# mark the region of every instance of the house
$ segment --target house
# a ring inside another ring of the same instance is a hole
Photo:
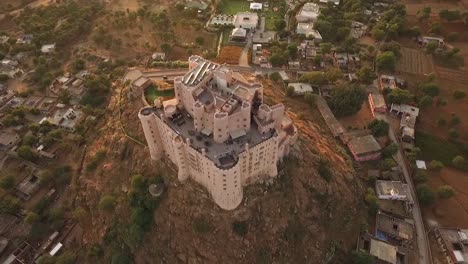
[[[298,50],[301,53],[302,57],[303,58],[307,60],[312,60],[319,55],[319,48],[315,46],[315,45],[314,41],[309,40],[305,40],[299,45]]]
[[[55,42],[54,44],[47,44],[42,46],[41,48],[41,52],[45,54],[49,54],[50,53],[55,52],[56,46]]]
[[[40,186],[40,181],[39,177],[38,177],[32,173],[28,175],[15,187],[15,195],[22,199],[27,201],[28,200],[37,192]]]
[[[307,22],[302,23],[302,22],[297,24],[296,33],[301,35],[305,35],[306,38],[313,38],[316,43],[320,43],[322,40],[322,38],[320,34],[317,30],[314,30],[314,24],[310,22],[306,23]]]
[[[375,258],[374,263],[383,264],[402,264],[406,263],[406,257],[407,253],[405,249],[402,248],[370,235],[371,234],[363,234],[359,236],[358,246],[358,250],[363,251],[368,253]]]
[[[257,28],[257,27],[259,23],[259,18],[257,13],[247,12],[238,12],[234,17],[234,21],[233,23],[236,28],[253,29]]]
[[[163,52],[157,52],[153,53],[151,57],[153,59],[151,60],[161,61],[165,61],[166,59],[166,54]]]
[[[185,7],[189,9],[196,9],[202,11],[206,11],[209,6],[210,5],[206,2],[202,0],[189,0],[185,2]]]
[[[10,132],[2,132],[0,135],[0,150],[6,151],[17,145],[16,144],[20,141],[20,138],[18,134]]]
[[[135,98],[141,96],[141,95],[146,88],[152,84],[152,82],[150,79],[143,76],[141,76],[139,77],[131,83],[130,90],[130,94]]]
[[[399,105],[397,104],[392,104],[391,107],[390,112],[397,115],[401,114],[400,125],[402,143],[404,149],[409,150],[414,149],[415,133],[415,127],[417,118],[419,115],[419,108],[412,106],[404,104]]]
[[[4,44],[7,43],[10,38],[7,36],[3,35],[1,36],[0,37],[0,44]]]
[[[229,37],[229,41],[234,42],[246,42],[247,37],[247,33],[246,29],[242,28],[234,28],[232,31],[230,36]]]
[[[289,82],[288,87],[293,87],[294,91],[295,94],[299,95],[303,95],[307,93],[312,93],[313,91],[313,89],[311,85],[307,83],[290,83]]]
[[[334,5],[338,5],[340,4],[340,0],[319,0],[319,3],[324,4],[325,4],[325,5],[329,3],[333,3]]]
[[[255,3],[250,3],[250,10],[253,11],[261,11],[263,6],[263,4],[261,3],[253,2]]]
[[[408,212],[411,212],[414,201],[409,188],[407,184],[405,184],[400,181],[393,181],[378,180],[376,183],[376,191],[377,197],[381,200],[389,200],[400,201],[404,202],[406,208]]]
[[[52,117],[46,117],[41,120],[40,123],[41,124],[46,121],[53,125],[70,132],[74,132],[76,127],[79,123],[80,122],[82,117],[83,117],[83,112],[79,110],[70,108],[68,109],[62,108],[58,108],[55,112]]]
[[[362,161],[377,160],[381,158],[381,148],[375,138],[371,135],[368,135],[360,137],[356,137],[348,141],[347,145],[353,156],[356,161]]]
[[[422,36],[418,37],[418,43],[423,46],[425,46],[430,43],[437,43],[439,48],[443,48],[445,45],[444,38],[442,37],[438,37],[424,36],[420,37]]]
[[[300,61],[289,61],[288,64],[288,68],[291,70],[299,70],[301,65]]]
[[[276,39],[276,32],[272,31],[255,31],[253,35],[252,42],[255,44],[261,44],[265,46],[270,45],[272,41]]]
[[[33,35],[31,34],[26,34],[24,35],[23,35],[17,39],[16,43],[19,44],[28,44],[28,45],[32,43],[33,37]]]
[[[387,214],[379,211],[376,217],[376,237],[383,240],[399,246],[405,246],[412,243],[412,241],[414,234],[414,225],[412,220],[408,220]]]
[[[335,66],[341,68],[346,68],[348,67],[348,63],[349,59],[348,58],[348,54],[346,53],[336,53],[336,51],[333,55],[334,64]]]
[[[380,88],[382,90],[388,89],[392,90],[398,88],[397,84],[396,83],[396,79],[394,76],[388,75],[380,75],[378,79]]]
[[[210,19],[209,25],[214,26],[232,26],[234,23],[235,16],[234,15],[230,15],[218,14],[214,16]]]
[[[375,112],[382,113],[386,113],[387,109],[387,108],[384,97],[378,90],[376,87],[372,86],[369,87],[368,101],[371,112],[373,117],[375,118]]]
[[[447,263],[467,263],[468,259],[468,229],[450,228],[436,228],[434,231],[435,236],[438,243],[443,252],[443,256],[444,256]]]
[[[288,83],[290,79],[289,78],[288,74],[284,71],[280,71],[278,72],[279,74],[281,79],[284,83]]]
[[[402,114],[411,115],[417,117],[419,116],[419,108],[410,105],[402,104],[392,104],[391,107],[390,112],[397,114],[397,115]]]
[[[358,39],[362,37],[367,31],[368,27],[364,24],[360,22],[356,21],[351,21],[351,27],[350,36],[353,38]]]
[[[298,23],[309,22],[315,22],[317,19],[320,13],[320,11],[319,7],[316,3],[308,2],[309,3],[305,3],[296,16],[296,19]]]

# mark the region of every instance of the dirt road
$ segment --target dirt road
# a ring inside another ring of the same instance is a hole
[[[37,0],[33,2],[32,2],[21,8],[8,12],[9,15],[15,16],[19,14],[25,7],[35,8],[42,5],[47,5],[51,3],[51,0]],[[5,14],[0,14],[0,21],[7,15]]]
[[[429,250],[430,250],[428,243],[427,235],[425,231],[424,223],[418,201],[417,200],[414,186],[408,171],[401,149],[399,149],[397,153],[394,157],[397,162],[400,166],[402,168],[405,179],[411,191],[411,196],[415,197],[414,202],[412,213],[415,224],[416,230],[416,236],[419,253],[419,264],[428,264],[432,263],[432,262]],[[389,136],[392,141],[396,144],[400,145],[392,128],[389,128]],[[376,113],[376,118],[385,121],[391,125],[386,115]]]

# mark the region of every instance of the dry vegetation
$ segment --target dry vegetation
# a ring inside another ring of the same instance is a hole
[[[239,58],[240,58],[243,47],[235,46],[226,46],[222,48],[218,57],[215,61],[219,63],[236,64],[236,66],[239,62]]]

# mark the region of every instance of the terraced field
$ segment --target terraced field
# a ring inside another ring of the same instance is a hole
[[[425,75],[434,72],[434,64],[431,57],[426,54],[420,50],[403,47],[401,49],[401,56],[397,64],[397,71],[407,73],[419,75]]]

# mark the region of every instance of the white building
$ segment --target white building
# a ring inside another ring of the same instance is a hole
[[[258,26],[259,22],[259,18],[257,13],[247,12],[240,12],[235,15],[233,23],[236,28],[253,29],[254,29]]]
[[[243,187],[253,183],[277,177],[277,162],[288,153],[291,145],[296,141],[298,134],[290,119],[284,115],[285,107],[281,103],[270,107],[263,103],[263,88],[261,84],[249,82],[240,74],[228,68],[196,56],[190,56],[189,61],[189,73],[174,80],[175,98],[161,103],[156,101],[155,107],[145,107],[139,111],[139,116],[148,145],[151,158],[156,161],[165,156],[178,167],[178,180],[183,181],[190,178],[202,185],[208,190],[216,204],[227,210],[235,209],[241,202],[243,197]]]
[[[309,22],[310,23],[298,23],[296,30],[297,35],[298,34],[305,35],[307,39],[308,38],[313,38],[315,43],[319,43],[322,41],[322,37],[318,31],[316,30],[314,30],[314,24]]]
[[[263,4],[261,3],[253,2],[255,3],[250,3],[250,10],[253,11],[261,11],[263,6]]]
[[[44,45],[41,47],[41,52],[45,54],[51,53],[55,51],[56,46],[55,42],[54,44],[50,44]]]
[[[298,22],[312,22],[316,21],[320,13],[319,6],[315,3],[305,3],[296,16],[297,23]]]
[[[340,4],[340,0],[319,0],[320,3],[323,4],[333,3],[334,5],[338,5]]]
[[[289,82],[288,87],[293,87],[294,91],[294,93],[299,95],[303,95],[307,93],[312,93],[313,91],[313,89],[311,85],[307,83],[290,83]]]

